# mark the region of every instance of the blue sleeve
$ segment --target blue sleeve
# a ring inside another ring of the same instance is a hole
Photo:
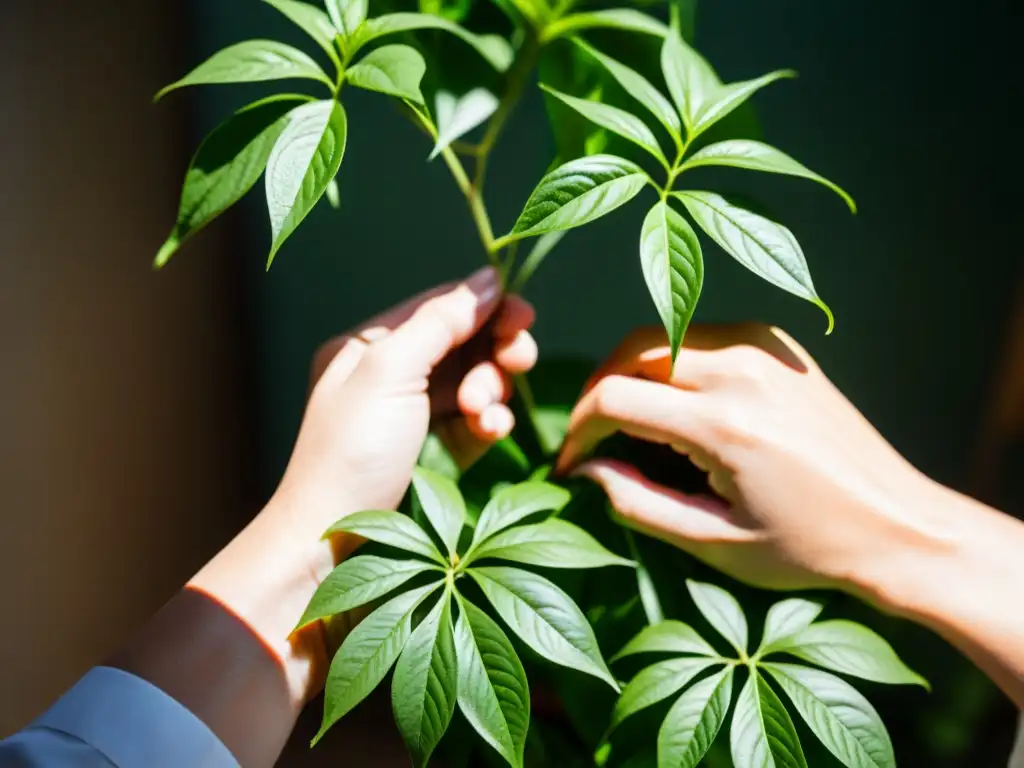
[[[238,768],[238,763],[210,729],[187,709],[155,686],[122,670],[106,667],[93,669],[43,715],[25,729],[0,743],[0,768]]]

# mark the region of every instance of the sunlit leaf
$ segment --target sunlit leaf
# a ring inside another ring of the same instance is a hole
[[[681,695],[669,711],[659,730],[658,739],[658,768],[695,768],[707,753],[724,723],[731,700],[734,669],[730,667],[724,671],[702,680]]]
[[[546,482],[527,482],[511,486],[495,494],[482,511],[475,530],[472,547],[478,546],[492,535],[519,522],[533,514],[545,511],[559,511],[570,499],[569,491]]]
[[[716,663],[716,660],[697,658],[676,658],[654,664],[642,670],[626,686],[615,705],[609,730],[616,728],[626,718],[675,694],[691,682],[696,676]]]
[[[796,665],[770,663],[762,666],[780,685],[810,728],[835,757],[849,768],[895,768],[896,762],[891,742],[881,718],[866,698],[843,680],[826,672]]]
[[[703,656],[718,657],[718,653],[690,626],[682,622],[674,620],[667,620],[647,627],[626,644],[612,659],[613,662],[627,656],[643,653],[665,652],[674,653],[694,654]]]
[[[405,45],[386,45],[372,51],[355,64],[347,69],[345,75],[346,81],[354,86],[378,92],[419,103],[423,102],[420,85],[426,70],[426,64],[421,54],[412,47]]]
[[[731,752],[735,768],[808,768],[793,721],[778,697],[760,676],[757,670],[753,669],[737,700],[730,731]]]
[[[682,39],[677,31],[673,30],[667,34],[662,50],[661,59],[662,70],[670,94],[682,118],[689,135],[694,136],[694,127],[704,105],[721,86],[721,82],[708,62]]]
[[[419,467],[413,473],[413,486],[427,518],[445,546],[450,557],[455,555],[461,531],[465,524],[467,514],[464,500],[456,484],[450,479],[425,468]]]
[[[393,511],[364,511],[347,516],[339,520],[324,534],[324,538],[343,533],[354,534],[373,541],[424,556],[444,566],[448,566],[448,561],[438,550],[428,535],[408,516]]]
[[[421,29],[438,29],[446,31],[458,37],[470,45],[498,71],[504,71],[511,63],[514,54],[508,42],[498,36],[478,36],[449,20],[441,17],[426,14],[401,12],[380,16],[369,20],[363,25],[355,39],[355,46],[360,47],[385,35]]]
[[[275,143],[267,163],[266,190],[273,237],[273,243],[268,261],[268,269],[282,245],[301,223],[323,195],[340,168],[347,140],[347,118],[341,104],[331,99],[300,106],[291,113],[287,124]]]
[[[309,35],[325,52],[336,66],[340,66],[340,61],[334,43],[335,38],[341,30],[335,27],[327,13],[310,3],[297,0],[263,0],[279,11]]]
[[[745,616],[739,603],[729,592],[715,585],[687,580],[687,587],[695,603],[702,614],[715,629],[741,654],[746,653],[748,644],[748,628]]]
[[[699,151],[688,159],[682,166],[683,171],[698,167],[709,166],[725,166],[798,177],[815,181],[831,189],[845,201],[852,212],[856,212],[856,205],[853,199],[841,188],[829,180],[812,171],[781,151],[761,142],[749,140],[729,140],[710,145]]]
[[[326,684],[323,723],[312,743],[319,741],[330,727],[360,702],[380,683],[402,651],[412,632],[412,616],[417,606],[439,587],[434,584],[402,594],[375,610],[350,633],[335,656],[330,668]]]
[[[469,573],[479,585],[500,616],[525,643],[547,660],[602,679],[617,691],[618,685],[605,664],[592,629],[581,611],[566,593],[544,577],[520,569],[504,567],[470,568]]]
[[[627,203],[641,191],[648,181],[647,175],[639,166],[625,159],[609,155],[595,155],[570,161],[545,176],[530,197],[512,232],[504,240],[508,241],[553,231],[569,229],[589,223]]]
[[[797,77],[793,70],[780,70],[752,80],[724,85],[706,94],[699,108],[692,118],[689,128],[691,138],[702,133],[731,113],[761,89],[779,80]]]
[[[334,25],[345,37],[350,38],[357,32],[367,16],[368,0],[326,0],[326,4],[329,15]]]
[[[384,596],[416,576],[430,570],[439,570],[437,566],[418,560],[401,561],[368,555],[361,555],[347,560],[338,565],[319,586],[297,626],[302,627],[317,620],[345,612]]]
[[[458,702],[460,710],[477,732],[514,768],[521,768],[530,715],[530,697],[526,675],[514,648],[499,626],[482,611],[464,600],[459,600],[460,615],[455,628],[455,640],[458,669]]]
[[[557,568],[584,569],[618,565],[632,567],[634,563],[609,551],[588,533],[574,524],[558,519],[550,519],[539,524],[509,528],[488,539],[474,552],[473,559],[498,558],[527,564]]]
[[[429,159],[434,159],[454,141],[465,135],[488,120],[498,108],[499,100],[496,95],[489,90],[481,87],[473,89],[459,96],[449,91],[439,90],[435,97],[435,109],[438,137]]]
[[[293,47],[272,40],[253,40],[233,45],[220,51],[180,80],[162,89],[156,96],[157,101],[172,91],[185,87],[201,85],[275,81],[287,79],[313,79],[324,83],[329,87],[333,87],[333,82],[313,59],[303,52]]]
[[[775,604],[769,609],[766,619],[764,630],[758,654],[770,653],[773,646],[808,627],[821,613],[823,606],[819,603],[798,598],[791,598]]]
[[[663,37],[668,33],[668,27],[662,22],[637,10],[626,8],[619,8],[570,14],[548,25],[543,32],[543,40],[548,41],[593,29],[615,29]]]
[[[451,612],[452,594],[448,590],[411,635],[396,665],[392,686],[392,704],[396,722],[413,759],[415,768],[425,768],[431,755],[447,729],[456,706],[457,688],[457,669]]]
[[[188,238],[200,230],[241,199],[255,184],[264,171],[272,149],[288,121],[288,114],[296,107],[308,101],[307,97],[287,95],[272,97],[243,108],[212,132],[201,145],[192,162],[184,182],[177,223],[156,257],[155,266],[163,267]]]
[[[627,93],[647,108],[666,129],[672,137],[678,141],[682,128],[679,117],[674,107],[661,93],[658,89],[639,73],[601,52],[579,39],[573,41],[599,62]]]
[[[847,620],[831,620],[812,625],[774,646],[772,651],[790,654],[828,669],[864,679],[887,684],[914,684],[929,688],[928,682],[902,662],[889,644],[884,639],[868,628]]]
[[[676,357],[699,300],[703,284],[704,266],[700,244],[696,234],[688,222],[665,202],[659,202],[650,210],[643,224],[640,246],[641,265],[647,286],[668,335],[672,356]]]
[[[542,89],[582,115],[592,122],[636,144],[654,156],[663,165],[669,164],[655,136],[643,121],[626,111],[600,102],[577,98],[541,84]]]
[[[696,191],[684,191],[676,194],[699,225],[720,247],[753,272],[774,285],[815,304],[825,312],[829,322],[828,333],[832,330],[834,323],[832,312],[816,292],[804,254],[792,232],[783,226],[763,217],[733,205],[716,193]]]

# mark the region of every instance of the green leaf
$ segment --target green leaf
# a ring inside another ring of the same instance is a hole
[[[354,534],[373,541],[424,556],[444,566],[448,566],[448,561],[438,550],[426,532],[421,529],[411,518],[397,512],[389,511],[364,511],[347,516],[338,521],[324,534],[324,538],[343,533]]]
[[[804,178],[817,182],[831,189],[845,201],[854,214],[857,210],[856,203],[843,189],[824,177],[812,171],[794,159],[777,149],[761,142],[750,140],[731,140],[709,145],[692,156],[683,164],[681,171],[704,166],[725,166]]]
[[[622,694],[616,702],[609,727],[609,731],[613,730],[628,717],[673,695],[690,683],[694,678],[717,662],[709,659],[676,658],[654,664],[640,671],[623,690]]]
[[[859,624],[845,620],[831,620],[812,625],[792,636],[784,643],[777,643],[773,648],[773,652],[784,652],[828,669],[864,679],[887,684],[916,684],[930,690],[928,682],[902,662],[889,644],[873,631]]]
[[[268,270],[282,245],[301,223],[324,194],[328,186],[338,173],[344,155],[347,138],[347,118],[341,104],[331,99],[303,105],[292,112],[288,123],[276,142],[268,160],[266,178],[266,191],[273,236],[273,243],[268,260]]]
[[[412,634],[395,668],[392,686],[392,704],[396,722],[410,752],[415,768],[425,768],[431,755],[447,729],[455,709],[457,694],[457,667],[451,613],[452,592],[447,591]]]
[[[508,42],[498,36],[479,36],[474,34],[457,24],[442,17],[425,14],[404,12],[383,15],[369,20],[363,25],[355,39],[355,47],[360,47],[371,41],[386,35],[421,29],[438,29],[446,31],[458,37],[470,45],[498,71],[505,71],[513,60],[513,51]]]
[[[547,660],[602,679],[618,692],[618,685],[605,664],[592,629],[581,611],[566,593],[544,577],[520,569],[505,567],[474,568],[468,571],[481,588],[500,616],[525,643]]]
[[[752,80],[724,85],[710,92],[702,103],[700,108],[693,117],[689,127],[691,139],[705,131],[731,113],[761,89],[779,80],[795,78],[797,74],[791,70],[779,70]]]
[[[284,44],[268,40],[253,40],[231,46],[220,51],[180,80],[162,89],[156,96],[157,101],[169,93],[180,88],[201,85],[274,81],[286,79],[313,79],[324,83],[333,89],[333,82],[313,59],[300,50]]]
[[[641,191],[648,181],[648,176],[639,166],[625,159],[608,155],[593,155],[568,162],[545,176],[530,197],[512,232],[501,240],[506,244],[514,240],[553,231],[571,229],[591,222],[627,203]]]
[[[816,292],[804,254],[792,232],[783,226],[751,212],[733,205],[719,195],[710,192],[687,191],[674,194],[684,205],[700,226],[720,247],[753,272],[774,285],[815,304],[824,311],[828,319],[830,333],[834,325],[832,312]]]
[[[494,495],[482,511],[474,533],[472,550],[494,534],[509,527],[534,514],[545,511],[558,511],[570,501],[570,493],[562,488],[546,482],[524,482],[505,488]]]
[[[746,653],[748,644],[748,629],[746,619],[739,603],[730,593],[720,587],[710,584],[687,580],[687,587],[695,603],[702,614],[715,629],[741,654]]]
[[[345,72],[346,81],[357,87],[378,92],[419,103],[423,103],[423,97],[420,91],[420,84],[426,70],[425,61],[419,52],[407,45],[386,45],[374,50]]]
[[[329,15],[334,25],[345,38],[351,38],[359,29],[366,19],[368,8],[368,0],[326,0],[326,4]]]
[[[563,409],[547,409],[538,406],[534,412],[534,419],[542,449],[548,454],[556,452],[561,445],[568,430],[569,412]],[[544,235],[537,239],[533,247],[517,273],[515,279],[508,290],[511,294],[519,293],[551,252],[566,235],[566,231],[556,231]]]
[[[325,196],[330,206],[335,210],[340,210],[341,207],[340,192],[336,179],[332,179],[329,183],[325,192]]]
[[[458,704],[462,713],[482,738],[514,768],[521,768],[530,715],[530,697],[526,674],[512,644],[498,625],[480,609],[460,598],[460,615],[455,628],[455,640],[458,669]]]
[[[708,62],[684,41],[676,30],[671,30],[666,36],[661,55],[662,70],[670,95],[678,110],[691,140],[695,135],[694,128],[703,107],[723,85]]]
[[[467,511],[462,495],[455,483],[450,479],[423,467],[419,467],[413,473],[412,484],[425,514],[445,546],[450,557],[455,555],[460,535],[466,521]]]
[[[307,101],[306,97],[289,95],[272,97],[252,104],[240,110],[210,134],[200,146],[185,178],[177,221],[170,235],[156,257],[155,267],[163,267],[188,238],[200,230],[241,199],[255,184],[264,170],[274,144],[286,125],[288,112]]]
[[[820,614],[823,608],[822,604],[797,598],[793,598],[777,603],[770,608],[767,615],[761,643],[757,653],[763,655],[772,651],[773,647],[809,626]]]
[[[542,38],[545,42],[579,33],[591,29],[615,29],[662,37],[667,36],[668,28],[663,22],[634,9],[620,8],[580,13],[568,15],[550,24],[545,28]]]
[[[641,265],[648,289],[668,334],[673,361],[677,355],[697,305],[703,285],[704,269],[701,247],[696,234],[688,222],[665,202],[659,202],[650,210],[643,224],[640,245]]]
[[[674,620],[667,620],[645,628],[624,646],[611,660],[613,662],[630,655],[658,652],[693,654],[718,658],[719,654],[690,626],[682,622]]]
[[[404,584],[414,577],[429,570],[441,571],[438,567],[418,560],[400,561],[369,555],[361,555],[345,561],[338,565],[319,586],[297,626],[301,628],[317,620],[345,612],[381,597]]]
[[[650,111],[680,146],[681,132],[682,128],[678,114],[671,104],[654,85],[637,72],[594,48],[580,39],[573,41],[600,63],[625,91]]]
[[[736,768],[808,768],[792,719],[779,698],[759,675],[756,669],[752,669],[748,680],[738,698],[733,716],[730,736],[732,757]]]
[[[574,524],[558,519],[550,519],[538,524],[509,528],[489,539],[475,550],[472,559],[497,558],[521,563],[554,568],[583,569],[611,566],[624,566],[633,567],[634,563],[609,551],[588,533]]]
[[[595,101],[577,98],[541,84],[541,88],[594,123],[636,144],[654,156],[663,165],[668,167],[668,161],[651,130],[637,117],[616,107]]]
[[[330,668],[326,685],[323,723],[312,743],[318,742],[330,727],[366,697],[382,680],[405,646],[410,636],[413,612],[440,585],[434,584],[399,595],[374,611],[350,633],[335,656]]]
[[[323,10],[309,3],[295,0],[263,0],[268,4],[275,8],[304,31],[324,50],[335,65],[340,68],[341,63],[334,45],[335,38],[341,30],[335,27],[330,18]]]
[[[433,160],[454,141],[460,138],[482,124],[492,116],[499,106],[499,99],[490,90],[480,87],[471,90],[460,96],[446,90],[439,90],[435,98],[435,110],[438,133],[438,137],[429,158]]]
[[[422,449],[417,464],[445,477],[453,481],[458,482],[461,472],[457,461],[441,439],[434,433],[429,433]]]
[[[822,671],[795,665],[770,663],[763,666],[781,686],[812,731],[838,760],[849,768],[895,768],[896,762],[890,738],[879,715],[865,697],[840,678]]]
[[[668,713],[660,728],[658,736],[658,768],[695,768],[707,753],[724,723],[731,700],[734,669],[730,667],[725,670],[699,682],[680,696]]]

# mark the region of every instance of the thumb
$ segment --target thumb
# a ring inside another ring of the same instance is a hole
[[[501,298],[501,277],[494,267],[486,267],[445,293],[431,298],[418,307],[409,319],[393,331],[384,343],[415,375],[428,375],[449,352],[467,342],[486,322],[499,306]]]
[[[754,533],[736,524],[729,512],[729,505],[721,500],[685,494],[653,482],[631,465],[619,461],[603,459],[586,462],[572,474],[585,477],[598,484],[606,493],[613,508],[627,525],[649,535],[665,540],[689,552],[692,544],[723,543],[738,543],[754,540]]]

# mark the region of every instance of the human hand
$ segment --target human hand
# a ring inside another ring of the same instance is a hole
[[[404,495],[429,428],[433,426],[463,467],[473,462],[493,442],[509,435],[515,423],[511,410],[504,404],[511,394],[510,375],[527,372],[536,363],[537,347],[528,331],[534,320],[533,308],[520,297],[502,297],[499,275],[487,267],[460,284],[443,285],[401,304],[323,346],[314,359],[311,396],[292,458],[277,495],[294,514],[296,525],[313,545],[328,526],[347,513],[370,509],[395,509]]]
[[[899,568],[918,543],[942,538],[925,502],[931,484],[895,451],[828,380],[804,349],[780,330],[758,325],[692,326],[673,371],[664,332],[646,329],[630,336],[592,380],[574,412],[558,469],[588,476],[604,488],[612,504],[628,525],[678,546],[716,568],[753,585],[770,588],[838,587],[853,591],[884,568]],[[686,495],[648,481],[634,466],[611,460],[581,461],[600,440],[617,431],[670,446],[705,471],[716,498]]]

